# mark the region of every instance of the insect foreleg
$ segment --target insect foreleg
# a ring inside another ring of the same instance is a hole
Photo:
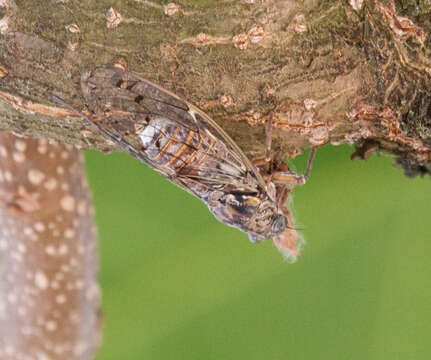
[[[311,173],[312,165],[313,161],[315,157],[317,147],[312,147],[311,150],[310,155],[308,161],[306,173],[304,175],[305,179],[307,180],[309,177]]]
[[[258,167],[262,167],[265,173],[269,173],[270,171],[272,158],[271,155],[272,138],[273,124],[273,115],[272,112],[269,116],[266,127],[266,133],[265,150],[265,154],[263,157],[252,160],[253,164]]]
[[[269,172],[269,166],[271,159],[271,151],[272,141],[273,121],[273,114],[272,112],[270,113],[266,128],[266,141],[265,158],[267,165],[267,169]]]
[[[303,185],[309,177],[311,172],[313,160],[314,160],[316,151],[316,147],[313,147],[310,154],[307,165],[306,171],[304,175],[289,171],[274,171],[271,175],[271,180],[276,184],[282,184],[286,185],[291,186]]]
[[[306,178],[304,175],[289,171],[276,171],[271,174],[271,180],[274,184],[281,185],[292,186],[296,186],[305,184],[306,180]]]

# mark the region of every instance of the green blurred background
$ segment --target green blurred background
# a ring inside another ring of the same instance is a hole
[[[307,243],[297,263],[288,265],[270,241],[251,245],[245,235],[218,222],[203,204],[125,154],[102,155],[96,152],[87,152],[86,160],[100,234],[101,262],[100,279],[103,291],[104,341],[97,360],[140,359],[308,359],[431,359],[431,250],[430,231],[431,183],[429,178],[407,179],[401,170],[393,167],[391,158],[374,155],[368,162],[348,161],[353,148],[341,146],[319,149],[309,183],[294,191],[294,214],[300,224]],[[301,172],[307,159],[303,157],[295,160]]]

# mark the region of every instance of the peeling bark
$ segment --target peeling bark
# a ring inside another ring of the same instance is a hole
[[[360,146],[371,141],[376,149],[396,155],[410,175],[431,170],[431,39],[431,6],[425,2],[415,3],[408,0],[299,2],[282,0],[248,0],[225,2],[187,1],[165,4],[160,1],[138,0],[114,4],[106,1],[52,1],[50,6],[34,1],[0,0],[3,18],[0,23],[0,129],[38,137],[46,137],[85,148],[113,150],[114,146],[95,133],[77,116],[50,103],[46,95],[47,91],[53,92],[79,109],[86,109],[79,84],[80,76],[87,70],[107,64],[120,63],[203,108],[227,131],[250,156],[262,155],[264,144],[264,124],[272,112],[277,141],[273,150],[281,156],[295,156],[311,146],[348,143]]]

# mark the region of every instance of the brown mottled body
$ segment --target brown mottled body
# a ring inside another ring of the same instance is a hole
[[[180,180],[184,187],[207,204],[209,208],[220,221],[250,233],[260,234],[259,229],[266,225],[252,215],[259,213],[259,207],[264,206],[267,213],[272,217],[277,210],[270,199],[266,194],[266,188],[259,185],[254,172],[250,172],[238,157],[232,155],[230,150],[225,142],[220,141],[209,133],[190,130],[165,118],[152,119],[137,135],[141,140],[144,147],[142,151],[161,173],[166,174],[173,174],[175,178]],[[268,223],[272,219],[265,219]]]
[[[219,221],[246,232],[253,242],[275,237],[290,231],[284,205],[280,203],[286,196],[285,186],[276,186],[271,180],[271,176],[265,181],[259,171],[250,161],[230,137],[210,118],[197,108],[167,91],[135,74],[116,67],[102,67],[83,75],[81,83],[83,92],[90,109],[95,113],[94,119],[86,118],[106,136],[119,145],[122,149],[160,173],[179,186],[202,200]],[[290,182],[296,185],[304,182],[304,177],[289,172],[285,172]]]

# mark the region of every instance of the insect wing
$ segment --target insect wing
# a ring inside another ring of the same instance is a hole
[[[214,135],[226,144],[230,150],[230,153],[238,159],[248,170],[248,174],[254,177],[257,181],[260,187],[267,192],[267,186],[260,173],[244,153],[239,147],[223,129],[213,120],[206,114],[195,106],[191,104],[187,103],[189,107],[191,113],[193,113],[196,118],[198,124],[199,124],[203,131],[207,131]]]
[[[96,69],[90,73],[84,73],[81,80],[81,84],[84,95],[92,111],[96,113],[104,112],[110,109],[121,109],[127,112],[132,116],[163,116],[192,130],[197,131],[198,127],[189,112],[189,105],[174,94],[167,91],[155,84],[133,73],[111,66],[107,66]]]
[[[91,109],[95,112],[108,114],[98,126],[103,128],[103,132],[113,133],[117,140],[113,139],[126,151],[139,160],[150,166],[193,194],[197,195],[190,187],[190,182],[199,182],[208,186],[224,185],[224,191],[251,192],[267,192],[265,183],[258,171],[241,150],[222,128],[207,115],[197,108],[172,93],[145,79],[133,73],[114,67],[100,67],[91,73],[84,74],[81,82],[84,94]],[[168,168],[155,166],[140,149],[142,145],[136,134],[136,127],[155,117],[162,117],[171,121],[190,131],[198,132],[201,138],[214,139],[215,143],[222,142],[227,149],[225,156],[216,155],[216,150],[209,149],[207,154],[214,157],[219,156],[212,164],[213,168],[206,171],[198,176],[193,177],[176,173]],[[226,168],[226,173],[219,169],[214,174],[215,168]],[[219,163],[214,166],[215,161]]]

